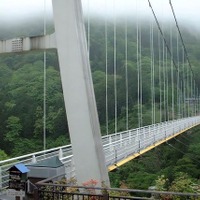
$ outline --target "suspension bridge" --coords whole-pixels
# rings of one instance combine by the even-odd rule
[[[83,17],[82,9],[80,0],[53,0],[53,6],[55,33],[47,35],[45,28],[43,36],[25,37],[0,41],[0,53],[15,53],[40,49],[49,49],[56,48],[58,52],[60,71],[71,140],[72,144],[51,149],[46,149],[45,132],[44,135],[44,150],[2,161],[0,161],[0,188],[6,188],[8,185],[8,170],[13,164],[20,163],[28,164],[37,162],[51,157],[58,156],[65,166],[65,172],[67,177],[77,177],[79,184],[92,178],[97,180],[104,181],[109,185],[108,171],[111,171],[131,160],[163,143],[200,124],[199,107],[199,92],[187,51],[172,2],[169,0],[169,5],[173,19],[174,32],[176,36],[176,49],[174,49],[172,35],[173,29],[171,24],[167,39],[167,33],[155,12],[150,0],[146,1],[150,13],[152,17],[149,23],[149,55],[151,59],[149,66],[150,72],[151,112],[151,125],[144,126],[143,107],[144,80],[142,75],[144,70],[142,62],[142,40],[141,13],[139,9],[139,4],[136,5],[136,17],[134,18],[136,27],[135,38],[136,47],[135,52],[130,52],[136,54],[137,76],[137,106],[138,128],[132,129],[129,120],[130,115],[129,100],[130,92],[129,88],[128,63],[130,53],[128,48],[129,38],[129,30],[127,17],[124,18],[124,49],[125,95],[125,99],[126,131],[118,132],[118,105],[117,60],[117,16],[113,8],[113,69],[114,101],[114,134],[108,134],[108,104],[106,104],[106,135],[101,137],[100,130],[89,61],[90,51],[90,15],[85,28]],[[104,31],[105,37],[105,69],[107,75],[108,73],[108,45],[109,41],[108,36],[108,24],[110,19],[106,14]],[[160,86],[158,98],[160,102],[159,107],[159,120],[156,120],[156,93],[155,88],[156,80]],[[108,103],[108,90],[107,85],[108,79],[106,79],[106,103]],[[155,73],[158,73],[159,79],[155,80]],[[44,60],[46,56],[46,51],[44,51]],[[87,36],[84,30],[87,29]],[[169,91],[169,84],[171,88]]]

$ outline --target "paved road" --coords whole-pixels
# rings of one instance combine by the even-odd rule
[[[13,195],[6,195],[9,193],[4,192],[6,193],[0,193],[0,200],[15,200],[15,196]],[[22,198],[21,197],[21,199],[22,199]]]
[[[16,200],[14,199],[16,198],[12,197],[5,195],[0,195],[0,200]]]

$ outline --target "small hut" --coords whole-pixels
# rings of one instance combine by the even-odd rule
[[[27,175],[29,171],[29,169],[23,164],[17,164],[13,166],[9,169],[8,168],[9,174],[9,189],[21,190],[25,191],[25,184],[27,180]]]

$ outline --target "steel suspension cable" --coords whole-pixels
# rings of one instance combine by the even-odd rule
[[[172,2],[172,0],[169,0],[169,2],[171,9],[175,22],[177,29],[179,33],[182,44],[186,58],[188,62],[189,67],[192,73],[192,75],[195,81],[196,82],[194,73],[192,67],[188,54],[185,43],[184,42],[181,31],[180,30],[178,22],[174,8]]]
[[[171,90],[172,98],[171,96],[172,115],[172,120],[174,120],[174,81],[173,66],[173,45],[172,30],[172,24],[170,24],[170,48],[172,55],[171,59],[170,57],[171,63],[170,61],[171,69]]]
[[[152,25],[153,27],[152,23],[154,22],[150,22],[150,50],[151,66],[151,87],[150,85],[151,89],[150,87],[151,93],[151,114],[152,124],[154,124],[154,114],[153,99],[153,30]]]
[[[166,142],[169,146],[177,151],[178,151],[184,155],[187,153],[185,152],[184,152],[181,150],[180,150],[172,145],[173,144],[168,144],[170,143]],[[199,164],[200,164],[200,163],[196,158],[190,157],[191,159]]]
[[[178,30],[182,44],[186,58],[188,62],[191,72],[192,70],[193,77],[195,77],[194,74],[191,64],[191,62],[190,62],[186,47],[183,39],[182,34],[180,30],[178,22],[174,8],[171,0],[169,0],[169,2],[173,16],[176,24],[176,26]]]
[[[182,60],[183,74],[183,117],[186,117],[186,90],[185,75],[185,61],[184,52],[182,48]]]
[[[140,108],[140,66],[139,51],[140,53],[139,46],[139,36],[140,38],[139,29],[139,16],[138,12],[139,14],[138,9],[138,0],[135,2],[137,3],[136,7],[137,9],[136,14],[137,12],[137,90],[138,96],[137,100],[138,108],[138,127],[141,127],[141,123]]]
[[[151,22],[150,25],[150,43],[151,59],[151,93],[152,109],[152,124],[155,124],[155,87],[154,83],[155,85],[154,81],[155,77],[154,76],[155,74],[154,69],[155,71],[154,67],[155,69],[154,62],[154,35],[153,22]]]
[[[198,114],[198,103],[199,101],[198,90],[199,89],[195,88],[196,100],[196,106],[195,111],[197,117]]]
[[[186,67],[186,91],[187,105],[187,117],[189,117],[189,101],[190,103],[189,94],[189,74],[188,61],[186,64],[187,69]]]
[[[195,87],[196,101],[196,106],[195,111],[197,117],[198,114],[198,104],[199,98],[198,93],[198,89],[199,88]],[[195,82],[195,84],[196,84],[196,83]]]
[[[163,46],[163,55],[162,56],[163,64],[162,68],[163,66],[163,88],[164,92],[163,93],[163,97],[164,111],[164,121],[168,120],[167,119],[166,114],[167,113],[166,106],[166,80],[165,65],[165,46],[164,39],[162,44]]]
[[[47,93],[46,88],[47,75],[46,72],[46,50],[44,50],[43,55],[43,61],[44,65],[43,66],[43,75],[44,73],[43,82],[43,150],[46,150],[46,91]],[[44,0],[43,11],[44,12],[43,15],[43,32],[44,30],[43,34],[45,37],[46,33],[46,0]]]
[[[197,91],[197,115],[199,115],[200,111],[200,97],[199,94],[200,96],[199,90],[198,88]]]
[[[166,65],[165,66],[166,80],[166,103],[167,117],[167,121],[169,121],[169,85],[168,70],[168,51],[165,51],[166,55],[165,54],[166,58],[165,56],[166,62],[165,63]]]
[[[196,106],[196,93],[195,89],[196,85],[195,84],[195,80],[192,80],[192,97],[194,101],[193,106],[193,112],[192,116],[196,116],[195,108]]]
[[[192,86],[192,95],[191,93],[193,101],[192,115],[192,116],[196,116],[195,109],[196,100],[195,87],[195,82],[193,79],[191,83],[192,84],[191,88]]]
[[[139,61],[140,77],[140,121],[142,127],[143,125],[143,84],[142,69],[142,38],[141,31],[142,33],[141,22],[139,25]]]
[[[191,142],[191,140],[186,136],[184,135],[186,134],[181,134],[181,138],[182,136],[187,142]]]
[[[197,107],[196,108],[197,105],[197,98],[196,85],[194,84],[196,84],[194,80],[193,81],[194,86],[193,89],[193,93],[195,100],[194,111],[194,115],[197,116],[197,111],[196,113]]]
[[[158,63],[158,67],[159,73],[158,71],[159,75],[159,91],[160,91],[159,95],[160,107],[159,105],[160,113],[160,124],[162,121],[162,89],[161,82],[162,84],[161,77],[161,72],[162,74],[161,67],[161,44],[159,32],[158,33],[158,59],[159,59]]]
[[[109,132],[108,122],[109,118],[108,120],[108,28],[107,13],[107,0],[105,0],[105,75],[106,73],[105,82],[105,91],[106,89],[105,94],[106,92],[105,96],[106,100],[105,99],[106,103],[105,101],[106,105],[106,132],[107,136]]]
[[[153,15],[159,31],[163,39],[163,43],[165,44],[166,50],[165,54],[166,58],[167,61],[167,57],[168,57],[166,52],[168,52],[171,59],[172,55],[172,54],[169,46],[165,37],[162,29],[161,28],[160,24],[156,15],[153,8],[150,0],[148,0],[149,6],[151,10]],[[166,111],[167,119],[169,119],[168,110],[168,95],[167,96],[166,101],[167,99]],[[165,77],[166,81],[166,85],[167,91],[166,93],[168,94],[168,81],[168,76]],[[173,58],[173,64],[176,69],[177,72],[177,66]],[[166,62],[165,65],[166,67],[168,64],[168,62]]]
[[[196,95],[197,99],[196,108],[196,115],[200,114],[199,113],[199,91],[197,87],[196,90]]]
[[[186,113],[186,117],[188,117],[188,100],[187,102],[188,98],[187,100],[188,96],[188,74],[187,61],[185,61],[185,66],[184,64],[185,68],[185,74],[186,72],[185,78],[185,105]]]
[[[160,35],[159,35],[162,40],[162,66],[161,75],[163,78],[163,87],[162,87],[162,83],[161,85],[161,89],[162,88],[163,88],[163,112],[162,116],[163,114],[163,120],[166,121],[166,97],[165,93],[166,89],[165,84],[165,44],[164,37],[163,39],[164,35],[164,23],[162,19],[162,26],[161,28],[163,35],[163,37],[160,33]],[[164,10],[163,1],[162,3],[162,18],[163,20],[164,18],[164,12],[165,14]],[[158,32],[160,32],[159,28],[158,27]],[[162,95],[161,96],[162,98]]]
[[[192,103],[191,111],[190,112],[192,117],[194,115],[193,110],[193,105],[194,105],[193,101],[194,103],[193,98],[193,84],[192,77],[192,73],[190,70],[190,96]]]
[[[177,70],[178,68],[177,73],[177,110],[178,118],[180,118],[180,91],[181,93],[180,86],[180,81],[179,83],[180,79],[179,81],[180,72],[179,59],[179,40],[178,29],[177,31]]]
[[[117,108],[118,104],[117,106],[117,41],[116,30],[117,32],[116,25],[116,5],[115,0],[113,2],[113,7],[114,11],[113,9],[114,26],[114,42],[113,40],[114,46],[114,94],[115,110],[115,133],[117,133],[118,127],[118,123],[117,119],[118,115]]]
[[[171,54],[170,48],[165,37],[160,25],[160,24],[153,8],[150,0],[148,0],[149,6],[151,10],[153,15],[159,31],[163,39],[166,49],[166,50],[169,54],[170,57],[172,57],[172,52]],[[173,64],[176,69],[177,72],[178,69],[176,63],[173,58]]]
[[[197,87],[197,114],[199,114],[200,110],[200,102],[199,91]]]
[[[127,20],[127,16],[126,14],[125,21],[125,79],[126,95],[126,130],[129,130],[129,95],[128,80],[128,27]]]
[[[173,139],[180,143],[181,144],[188,148],[190,146],[188,145],[183,142],[179,140],[175,137]]]
[[[90,58],[90,0],[87,0],[87,41],[88,55]]]
[[[143,94],[142,73],[142,57],[141,59],[142,53],[142,45],[141,28],[141,24],[139,11],[140,5],[137,0],[136,4],[137,3],[136,7],[137,9],[136,14],[137,12],[137,73],[138,85],[137,83],[138,89],[138,127],[144,126],[143,125],[143,107],[142,109],[143,101]]]
[[[196,91],[195,86],[196,88],[195,81],[194,79],[192,83],[193,87],[193,88],[192,92],[193,90],[192,96],[193,94],[194,102],[195,102],[193,108],[194,109],[193,116],[196,116],[196,100],[197,102],[196,95]]]

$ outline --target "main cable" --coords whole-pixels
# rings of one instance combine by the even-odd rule
[[[188,62],[188,64],[192,73],[193,78],[195,81],[196,83],[195,75],[193,71],[192,67],[188,54],[185,43],[184,42],[182,34],[180,30],[178,22],[174,8],[171,0],[169,0],[169,2],[171,9],[175,22],[176,26],[180,36],[181,40],[185,55],[186,55],[186,58]],[[189,114],[189,104],[188,106],[188,116]],[[191,98],[193,98],[192,95]],[[188,101],[189,103],[189,100]],[[191,114],[192,116],[192,113]]]
[[[177,18],[175,12],[174,8],[173,7],[172,2],[173,1],[169,0],[169,2],[173,15],[176,25],[177,29],[179,33],[180,37],[183,47],[186,57],[187,60],[190,68],[192,72],[193,76],[194,77],[195,77],[194,74],[191,64],[191,62],[190,62],[186,47],[184,42],[182,34],[179,27]]]
[[[152,12],[158,28],[162,37],[168,53],[169,53],[171,59],[172,58],[173,58],[172,53],[168,44],[167,43],[166,39],[161,28],[157,17],[153,8],[150,0],[148,0],[149,6],[150,7]],[[184,115],[183,113],[184,117],[186,113],[185,110],[186,112],[185,101],[185,85],[184,81],[185,82],[183,78],[179,78],[180,85],[182,85],[184,95],[183,96],[183,100],[184,98],[183,103],[184,107],[183,111]],[[173,61],[173,65],[176,69],[177,73],[178,72],[178,68],[175,61],[174,60],[175,59],[172,59]],[[183,50],[185,54],[185,49],[183,45]],[[183,57],[185,57],[184,55]],[[184,61],[184,58],[183,59]],[[184,66],[184,63],[183,64]],[[168,114],[168,111],[167,112]]]
[[[171,58],[173,58],[170,48],[167,42],[163,32],[161,28],[160,24],[154,10],[150,1],[151,0],[148,0],[149,6],[150,7],[156,23],[160,33],[163,39],[163,41],[167,50],[167,51],[169,54]],[[173,60],[173,64],[176,69],[177,72],[178,70],[177,65],[176,64],[174,60],[175,59],[171,59]]]

